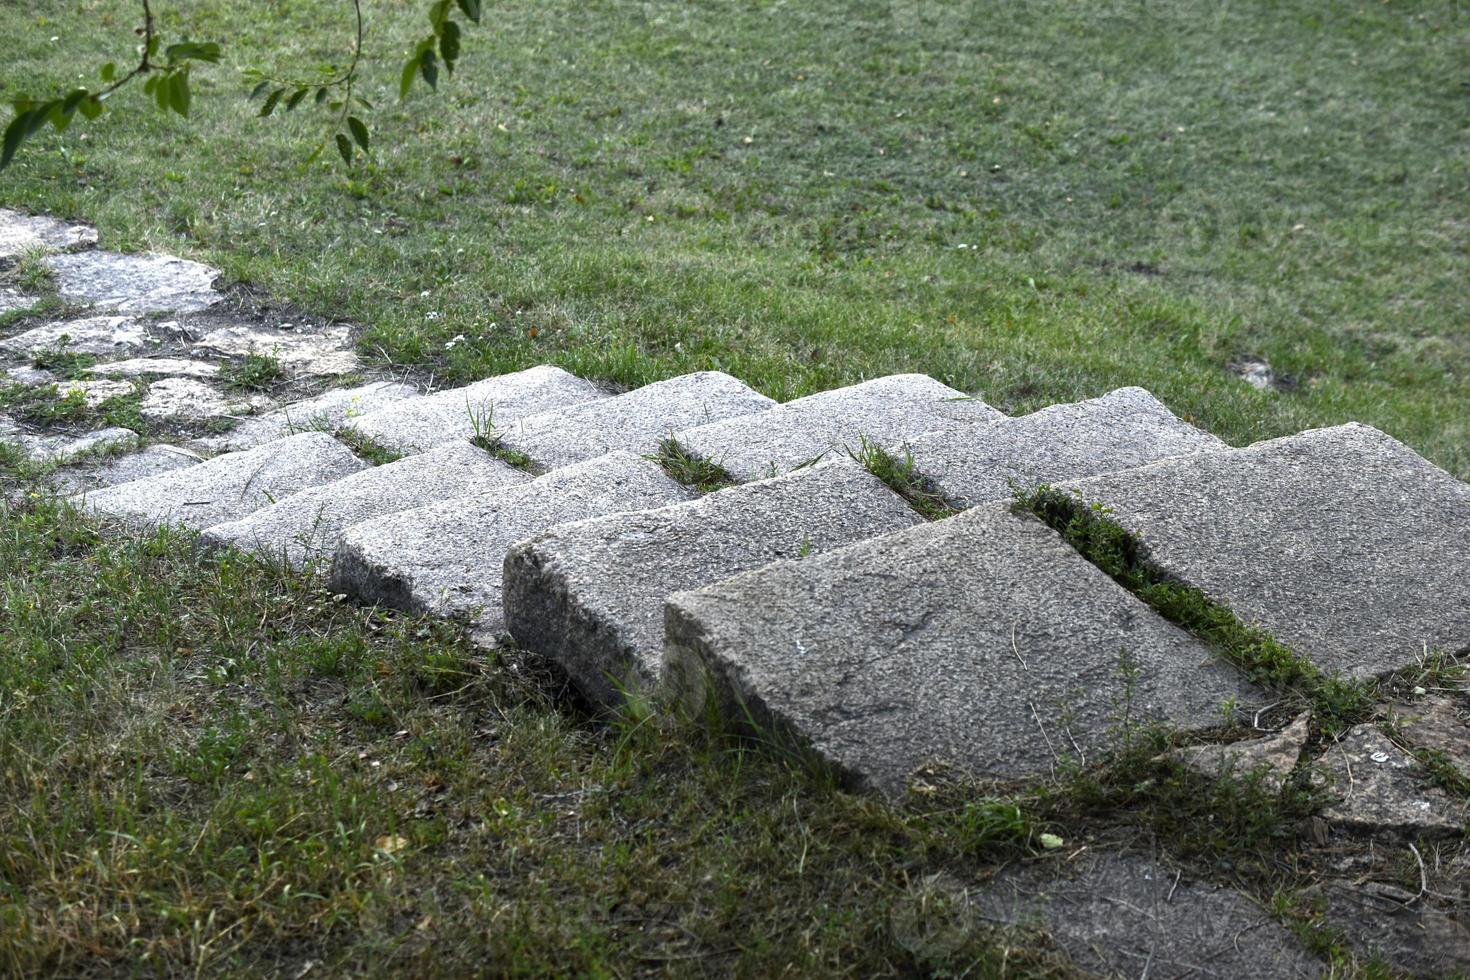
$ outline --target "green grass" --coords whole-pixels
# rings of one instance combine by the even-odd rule
[[[250,353],[238,361],[224,365],[220,373],[221,379],[231,387],[248,391],[265,391],[287,377],[277,357],[255,353]]]

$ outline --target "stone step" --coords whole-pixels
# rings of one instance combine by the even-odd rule
[[[72,499],[85,511],[120,519],[130,526],[147,528],[170,524],[198,530],[242,518],[304,489],[328,483],[367,468],[347,447],[325,433],[312,432],[295,435],[252,450],[222,455],[196,466],[84,494]]]
[[[398,453],[406,454],[426,450],[442,443],[488,435],[491,427],[507,427],[525,416],[607,398],[607,393],[596,385],[550,365],[538,367],[485,380],[460,388],[442,391],[385,408],[351,420],[346,427],[349,432]]]
[[[28,458],[34,462],[51,465],[65,465],[78,459],[97,454],[124,452],[136,447],[139,438],[137,432],[121,427],[110,427],[76,435],[58,434],[46,435],[29,432],[6,416],[0,416],[0,442],[16,446]]]
[[[487,643],[504,632],[501,597],[504,556],[513,544],[557,525],[617,512],[652,508],[689,499],[690,492],[667,477],[657,465],[627,452],[616,452],[587,462],[562,468],[518,486],[437,503],[369,521],[349,529],[340,540],[331,576],[335,590],[403,610],[460,618],[474,624],[476,638]]]
[[[306,489],[238,521],[214,526],[200,534],[200,546],[212,549],[231,547],[276,558],[296,567],[333,557],[341,534],[350,527],[387,514],[414,509],[437,501],[485,493],[531,480],[530,476],[467,442],[455,442],[381,466],[354,473],[332,483]]]
[[[504,447],[523,453],[543,468],[551,469],[590,459],[618,449],[645,455],[655,453],[663,440],[677,431],[715,421],[757,413],[777,403],[722,372],[698,372],[655,383],[612,398],[523,418],[517,424],[497,429],[496,436]]]
[[[1259,625],[1324,670],[1360,679],[1415,665],[1429,652],[1464,653],[1470,645],[1470,488],[1381,431],[1354,423],[1259,443],[1247,448],[1168,460],[1145,467],[1063,485],[1087,503],[1110,508],[1110,517],[1141,539],[1143,554],[1167,575],[1230,607],[1241,620]]]
[[[1221,706],[1234,698],[1247,705],[1261,700],[1242,676],[1183,631],[1160,618],[1035,519],[993,502],[962,514],[798,561],[782,561],[670,599],[666,608],[665,672],[684,696],[699,704],[708,690],[726,716],[811,748],[858,786],[899,795],[916,768],[933,763],[957,765],[983,778],[1012,779],[1046,775],[1063,759],[1094,761],[1124,738],[1120,717],[1137,724],[1158,721],[1191,731],[1223,724]]]
[[[139,451],[92,461],[85,461],[60,470],[51,476],[50,483],[60,494],[70,495],[145,479],[201,463],[204,458],[183,448],[156,443]]]
[[[60,251],[89,247],[97,243],[97,231],[91,226],[69,223],[46,215],[30,215],[9,209],[0,208],[0,266],[8,265],[31,251]]]
[[[1180,420],[1143,388],[1126,387],[1091,400],[1053,406],[1030,415],[1007,419],[987,426],[932,433],[913,440],[909,448],[917,468],[953,505],[966,508],[982,501],[1013,497],[1013,487],[1028,492],[1042,485],[1138,467],[1169,457],[1230,448],[1223,441]]]
[[[394,382],[375,382],[357,387],[331,390],[317,396],[263,414],[242,419],[236,427],[227,433],[199,440],[200,445],[216,451],[235,451],[252,448],[301,431],[335,431],[357,418],[421,396],[413,386]]]
[[[558,527],[512,548],[505,562],[504,603],[507,628],[520,646],[556,660],[592,701],[611,706],[620,702],[624,691],[652,691],[662,669],[664,602],[673,593],[707,585],[776,560],[819,553],[923,522],[911,507],[856,462],[841,458],[776,478],[726,489],[693,501],[647,511],[613,515]]]
[[[676,433],[676,440],[692,456],[718,464],[737,481],[757,480],[784,473],[829,454],[859,451],[863,438],[889,451],[899,451],[908,441],[931,431],[966,431],[974,425],[1002,420],[1006,416],[982,402],[920,373],[889,376],[801,398],[759,413],[711,423]]]

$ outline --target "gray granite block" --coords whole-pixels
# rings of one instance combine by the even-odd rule
[[[141,414],[149,419],[188,422],[241,415],[268,407],[272,403],[266,395],[228,392],[192,378],[169,377],[152,382],[140,404]]]
[[[497,428],[496,434],[505,447],[525,453],[540,466],[551,469],[592,458],[617,449],[647,455],[657,451],[661,442],[677,431],[715,421],[760,412],[777,403],[722,372],[698,372],[651,384],[615,397],[522,418],[517,424]]]
[[[353,433],[399,453],[418,452],[449,441],[468,439],[487,433],[492,425],[499,430],[528,415],[606,398],[606,393],[596,385],[554,367],[545,365],[484,380],[461,388],[442,391],[364,415],[349,422],[347,428]]]
[[[332,559],[340,536],[347,528],[383,515],[409,510],[437,501],[483,493],[529,481],[531,477],[467,442],[455,442],[385,465],[363,470],[329,484],[306,489],[237,521],[210,527],[199,536],[202,548],[233,547],[279,559],[299,568],[312,561]]]
[[[197,354],[242,358],[252,354],[273,358],[286,373],[293,375],[333,376],[355,372],[360,368],[360,361],[353,347],[350,328],[346,326],[330,327],[319,331],[266,329],[250,323],[219,327],[207,333],[194,344],[192,350]]]
[[[1470,817],[1470,808],[1464,800],[1453,798],[1432,781],[1422,763],[1370,724],[1356,725],[1333,741],[1312,767],[1313,780],[1328,798],[1321,815],[1328,823],[1347,831],[1377,835],[1398,834],[1412,838],[1437,836],[1462,837]]]
[[[1203,882],[1147,857],[1084,850],[1080,852],[1013,866],[1001,872],[975,897],[984,918],[1016,926],[1042,928],[1069,956],[1073,965],[1091,975],[1111,977],[1307,978],[1319,976],[1325,971],[1284,925],[1260,905],[1232,889]]]
[[[1099,398],[1054,406],[1030,415],[999,421],[992,425],[931,433],[913,440],[909,446],[917,468],[954,505],[964,508],[985,500],[1011,498],[1014,487],[1028,492],[1042,485],[1133,468],[1175,456],[1230,448],[1221,440],[1178,419],[1143,388],[1131,387],[1116,390]]]
[[[352,388],[330,390],[320,395],[256,416],[245,418],[230,432],[200,440],[200,444],[211,449],[234,451],[251,448],[302,431],[335,431],[355,419],[420,396],[412,385],[390,382],[375,382]]]
[[[507,629],[520,646],[556,660],[592,701],[615,705],[624,691],[653,690],[661,672],[663,647],[663,606],[671,594],[700,587],[780,559],[816,554],[923,522],[911,507],[858,464],[845,458],[780,477],[726,489],[693,501],[652,510],[614,515],[562,526],[513,547],[505,559],[504,600]]]
[[[965,432],[975,425],[1001,420],[1006,416],[986,404],[920,373],[889,376],[801,398],[759,413],[711,423],[676,433],[676,440],[694,457],[717,463],[738,481],[749,481],[777,475],[835,453],[858,453],[864,439],[894,453],[911,440],[928,432]]]
[[[144,479],[164,473],[200,464],[203,458],[187,450],[168,445],[154,444],[134,453],[76,464],[60,470],[50,477],[50,482],[59,493],[70,495]]]
[[[153,527],[169,523],[197,530],[241,518],[305,489],[338,480],[367,467],[349,449],[325,433],[301,433],[253,450],[222,455],[198,465],[92,492],[74,498],[81,509],[119,519],[134,527]]]
[[[91,246],[97,242],[97,233],[94,227],[64,221],[44,215],[30,215],[8,209],[0,209],[0,264],[11,262],[32,251],[60,251]]]
[[[129,255],[100,250],[46,256],[43,260],[56,276],[58,293],[66,301],[94,304],[97,308],[132,314],[199,311],[214,305],[223,297],[211,287],[220,270],[197,262],[166,255]]]
[[[475,625],[478,637],[492,638],[505,630],[500,604],[504,556],[513,544],[560,524],[621,511],[648,509],[688,499],[690,492],[667,477],[657,465],[628,453],[618,452],[581,464],[559,469],[526,483],[482,494],[445,501],[369,521],[349,529],[340,540],[332,574],[334,589],[407,611],[457,617]]]
[[[23,436],[21,441],[33,459],[43,462],[65,464],[92,454],[123,451],[135,448],[139,438],[137,432],[121,427],[109,427],[77,436],[61,435],[35,435]]]
[[[1111,517],[1141,539],[1143,555],[1169,576],[1230,607],[1241,620],[1258,625],[1325,670],[1361,679],[1417,664],[1428,650],[1462,654],[1470,645],[1470,489],[1383,432],[1357,423],[1259,443],[1244,449],[1186,457],[1065,485],[1088,503],[1109,507]]]
[[[106,355],[135,350],[143,346],[148,339],[142,322],[130,316],[97,316],[78,319],[47,323],[0,341],[0,351],[13,355],[32,355],[38,352],[62,349],[74,353]]]
[[[25,294],[15,288],[6,286],[0,286],[0,314],[5,314],[27,309],[33,306],[39,301],[39,297]]]
[[[87,369],[88,374],[104,377],[116,376],[128,378],[177,376],[200,378],[211,378],[218,374],[219,366],[213,363],[190,359],[166,357],[143,357],[99,364]]]
[[[1257,703],[1259,696],[1237,672],[1177,627],[1158,617],[1035,519],[989,503],[955,517],[898,532],[812,558],[779,562],[696,591],[677,594],[667,602],[665,672],[684,696],[700,702],[708,690],[731,719],[752,718],[759,727],[811,748],[857,786],[899,795],[913,770],[928,763],[953,764],[984,778],[1024,778],[1048,774],[1062,757],[1092,761],[1119,743],[1125,714],[1134,723],[1157,721],[1190,731],[1222,724],[1221,706],[1231,698]]]

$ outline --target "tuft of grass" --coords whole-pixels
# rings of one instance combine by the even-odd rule
[[[717,463],[711,460],[692,455],[670,435],[661,441],[658,452],[648,458],[659,465],[670,478],[685,486],[692,487],[706,494],[737,485],[737,481]]]
[[[25,293],[42,297],[55,297],[57,285],[56,275],[44,262],[46,251],[42,249],[32,249],[24,252],[17,259],[14,267],[7,272],[6,278]]]
[[[333,434],[345,444],[360,458],[374,465],[383,465],[403,458],[403,454],[397,452],[368,437],[364,436],[349,428],[343,428]]]
[[[251,352],[238,361],[226,364],[221,368],[220,377],[230,386],[238,389],[260,391],[268,390],[287,376],[277,357]]]
[[[32,354],[32,366],[36,368],[51,371],[69,380],[78,380],[88,376],[86,370],[98,364],[98,358],[91,354],[67,350],[64,346],[59,348],[39,350]]]
[[[935,486],[920,473],[911,453],[906,448],[902,457],[897,456],[862,436],[859,449],[850,454],[871,473],[908,502],[916,511],[929,520],[939,520],[961,512],[948,502]]]

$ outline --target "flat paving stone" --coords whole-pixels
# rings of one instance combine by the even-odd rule
[[[365,385],[334,390],[243,420],[230,432],[200,440],[200,444],[211,449],[233,451],[255,447],[300,431],[335,431],[354,419],[419,396],[417,390],[411,385],[392,382],[373,382]]]
[[[1314,777],[1331,799],[1320,815],[1331,824],[1350,832],[1400,834],[1413,836],[1456,835],[1464,831],[1470,813],[1464,801],[1450,798],[1443,789],[1431,783],[1421,763],[1372,725],[1366,724],[1350,728],[1313,764]]]
[[[49,480],[60,494],[70,495],[144,479],[204,462],[202,457],[182,448],[156,443],[137,452],[71,466],[56,472]]]
[[[1266,736],[1220,745],[1191,746],[1176,750],[1173,754],[1182,764],[1204,778],[1214,780],[1228,778],[1243,781],[1258,780],[1261,788],[1273,794],[1280,793],[1296,766],[1309,733],[1310,712],[1303,712],[1281,731]]]
[[[958,766],[982,778],[1028,778],[1048,774],[1063,757],[1090,761],[1117,744],[1120,716],[1194,731],[1219,726],[1227,699],[1259,704],[1260,697],[1239,674],[1183,631],[1158,617],[1038,521],[991,503],[950,518],[798,561],[783,561],[668,600],[665,671],[681,693],[701,704],[708,688],[731,720],[750,718],[765,731],[780,734],[815,751],[855,785],[898,796],[915,769],[930,762]]]
[[[168,357],[141,357],[99,364],[87,369],[87,373],[96,376],[133,378],[173,376],[199,378],[212,378],[218,375],[220,369],[218,364],[200,360]]]
[[[333,376],[357,372],[361,365],[359,357],[353,348],[350,329],[344,326],[317,331],[297,331],[269,330],[242,324],[217,328],[207,333],[194,344],[192,349],[195,353],[234,358],[255,354],[274,358],[286,373],[294,375]]]
[[[815,554],[923,522],[913,509],[861,466],[851,460],[839,459],[781,477],[726,489],[696,500],[652,510],[618,514],[561,526],[512,547],[504,564],[504,605],[507,628],[521,648],[540,653],[559,663],[590,700],[606,705],[619,704],[623,691],[650,691],[657,685],[662,669],[664,603],[671,594],[700,587],[777,560]]]
[[[918,469],[954,506],[967,507],[984,500],[1009,499],[1017,489],[1027,493],[1042,485],[1134,468],[1170,457],[1229,448],[1223,441],[1180,420],[1143,388],[1131,387],[1116,390],[1099,398],[1053,406],[1030,415],[1006,419],[993,424],[931,433],[913,440],[909,448]]]
[[[1110,977],[1305,978],[1322,976],[1324,968],[1278,920],[1244,895],[1229,888],[1196,881],[1152,858],[1089,851],[1064,859],[1049,859],[1007,868],[976,896],[986,918],[1009,925],[1042,928],[1087,974]]]
[[[348,431],[398,453],[418,452],[449,441],[466,440],[487,433],[492,422],[497,429],[510,426],[525,416],[606,398],[606,393],[596,385],[552,366],[541,366],[488,379],[464,387],[441,391],[353,419],[347,424]]]
[[[267,396],[229,394],[196,379],[172,377],[155,381],[149,386],[140,406],[141,413],[148,419],[189,422],[246,414],[270,406],[270,400]]]
[[[231,547],[280,559],[295,567],[333,558],[341,534],[348,528],[383,515],[409,510],[437,501],[480,494],[530,481],[531,477],[469,443],[459,441],[385,465],[365,469],[330,484],[305,489],[242,520],[210,527],[199,538],[201,546],[208,548]]]
[[[1394,717],[1399,729],[1407,740],[1418,747],[1438,754],[1441,759],[1456,769],[1465,779],[1470,779],[1470,700],[1459,700],[1449,697],[1429,697],[1418,703],[1394,705]]]
[[[857,454],[864,439],[894,453],[919,436],[935,431],[966,431],[973,426],[1004,419],[1004,414],[982,402],[920,373],[888,376],[794,400],[766,411],[703,425],[677,433],[675,438],[690,455],[716,463],[739,482],[775,476],[835,453]]]
[[[121,427],[109,427],[77,436],[63,435],[37,436],[26,436],[21,440],[32,459],[40,461],[61,464],[65,464],[84,456],[95,453],[124,451],[136,447],[139,437],[135,431]]]
[[[1423,977],[1463,977],[1470,974],[1470,925],[1428,905],[1421,894],[1397,889],[1381,889],[1388,894],[1376,894],[1367,887],[1349,881],[1329,881],[1317,890],[1325,904],[1324,918],[1327,925],[1337,931],[1346,945],[1367,957],[1377,957],[1404,974]],[[1458,910],[1463,920],[1464,898]]]
[[[9,383],[31,386],[42,386],[56,383],[59,379],[53,372],[28,366],[18,366],[5,369],[5,377]]]
[[[148,338],[142,322],[130,316],[96,316],[79,319],[47,323],[6,339],[0,340],[0,350],[13,355],[32,355],[38,352],[63,349],[69,352],[99,355],[108,355],[135,350],[144,346]]]
[[[197,262],[167,255],[130,255],[101,250],[47,256],[44,262],[56,276],[58,293],[66,301],[92,304],[98,308],[133,314],[197,312],[212,306],[223,298],[211,285],[220,274],[219,270]]]
[[[548,470],[585,460],[616,450],[652,455],[673,432],[712,422],[762,411],[778,404],[722,372],[698,372],[659,382],[614,397],[522,418],[515,424],[495,429],[504,447],[522,452]]]
[[[60,251],[87,247],[97,244],[96,228],[83,224],[67,222],[46,215],[31,215],[8,209],[0,209],[0,264],[11,262],[32,251]]]
[[[169,524],[198,530],[239,519],[303,490],[340,479],[367,467],[347,447],[323,432],[302,433],[253,450],[219,456],[198,465],[133,482],[110,487],[73,498],[85,510],[116,518],[134,527],[153,527]]]
[[[618,452],[581,464],[563,468],[517,486],[442,502],[366,522],[349,529],[340,540],[332,576],[334,589],[399,609],[464,619],[475,625],[477,637],[489,642],[504,632],[501,597],[504,557],[513,544],[557,525],[617,512],[648,509],[686,500],[690,492],[667,477],[658,466],[631,453]]]
[[[4,314],[27,309],[33,306],[39,301],[38,297],[27,295],[12,287],[0,287],[0,314]]]
[[[1259,443],[1248,448],[1191,456],[1065,485],[1088,503],[1110,508],[1110,517],[1141,539],[1143,555],[1169,577],[1229,606],[1240,619],[1260,626],[1323,669],[1360,679],[1415,665],[1428,649],[1458,654],[1470,647],[1470,489],[1380,430],[1354,423]]]
[[[87,407],[94,408],[113,398],[135,394],[134,385],[127,382],[104,380],[64,381],[57,385],[57,396],[64,399],[80,396]]]

